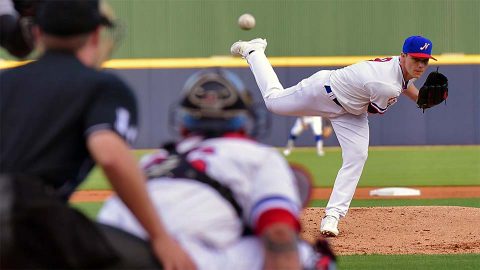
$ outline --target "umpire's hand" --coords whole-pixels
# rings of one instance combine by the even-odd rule
[[[159,237],[150,240],[155,254],[160,259],[164,270],[195,270],[196,266],[195,265],[189,256],[176,241],[166,234],[164,237]]]

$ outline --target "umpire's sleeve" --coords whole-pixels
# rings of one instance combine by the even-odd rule
[[[87,110],[84,121],[85,125],[85,134],[87,136],[94,132],[105,129],[114,131],[126,140],[127,142],[131,143],[136,139],[138,129],[137,125],[138,121],[137,106],[135,97],[133,93],[125,83],[113,75],[108,73],[108,79],[99,83],[98,88],[92,101]]]

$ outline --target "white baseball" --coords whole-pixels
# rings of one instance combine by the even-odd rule
[[[249,30],[255,27],[255,19],[253,15],[246,13],[245,13],[238,18],[238,24],[241,29],[245,30]]]

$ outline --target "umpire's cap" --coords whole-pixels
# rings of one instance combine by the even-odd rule
[[[44,1],[38,8],[35,19],[42,31],[48,34],[56,36],[68,36],[87,33],[92,31],[100,25],[113,26],[113,23],[101,13],[100,8],[99,0],[56,0],[52,1]]]

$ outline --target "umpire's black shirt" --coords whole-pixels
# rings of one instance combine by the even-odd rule
[[[101,72],[85,66],[72,54],[59,51],[49,51],[37,61],[0,73],[0,173],[20,173],[38,176],[59,191],[62,197],[68,197],[93,167],[94,163],[86,147],[86,139],[93,132],[106,129],[113,130],[125,138],[132,139],[136,136],[137,112],[135,99],[130,89],[115,75]]]

